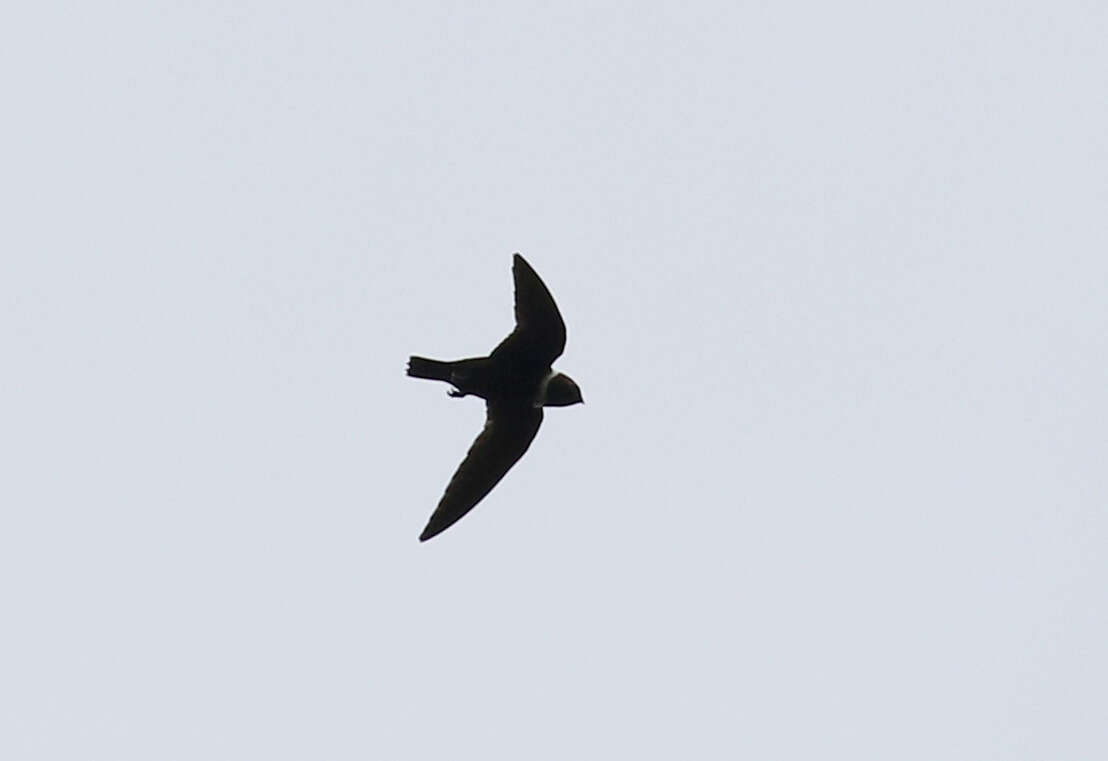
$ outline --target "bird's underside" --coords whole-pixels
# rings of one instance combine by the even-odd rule
[[[516,253],[513,259],[513,276],[515,287],[515,329],[488,356],[448,362],[413,356],[409,361],[408,376],[450,382],[453,396],[475,395],[486,399],[486,421],[451,480],[419,539],[426,541],[450,527],[481,501],[528,449],[543,421],[542,392],[551,373],[550,365],[562,352],[565,342],[565,327],[554,301],[546,287],[524,259]],[[577,386],[567,379],[575,391]]]

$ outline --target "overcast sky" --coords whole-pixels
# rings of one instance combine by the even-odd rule
[[[0,253],[0,607],[0,757],[16,760],[301,759],[838,759],[1079,761],[1108,758],[1108,5],[1006,1],[985,3],[482,3],[28,3],[5,13],[0,56],[3,97]],[[579,381],[588,404],[550,411],[533,447],[495,491],[458,525],[424,545],[416,539],[483,420],[483,405],[403,374],[409,353],[450,359],[487,352],[512,329],[511,253],[523,252],[554,294],[570,331],[559,367]]]

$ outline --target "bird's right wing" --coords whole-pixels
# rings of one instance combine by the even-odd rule
[[[514,298],[516,325],[515,329],[493,352],[493,357],[507,353],[514,356],[517,360],[539,366],[549,366],[564,350],[566,339],[566,327],[552,296],[542,280],[519,253],[513,255]]]
[[[528,404],[488,403],[486,423],[449,483],[437,507],[419,538],[423,542],[447,529],[461,518],[486,496],[528,449],[542,422],[542,409]]]

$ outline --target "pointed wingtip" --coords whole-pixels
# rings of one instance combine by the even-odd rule
[[[419,541],[422,543],[436,536],[444,530],[444,527],[433,527],[432,524],[428,524],[419,536]]]
[[[529,263],[521,254],[515,253],[513,256],[513,265],[512,267],[513,275],[518,285],[518,278],[522,277],[528,280],[540,280],[534,269]]]

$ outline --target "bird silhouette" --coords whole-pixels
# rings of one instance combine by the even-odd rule
[[[486,423],[453,476],[419,539],[424,542],[449,528],[481,501],[528,449],[543,420],[543,407],[571,405],[584,402],[579,387],[569,376],[552,371],[552,362],[563,353],[566,340],[565,324],[547,287],[523,257],[517,253],[513,257],[515,328],[488,356],[449,361],[440,361],[417,356],[410,356],[407,373],[411,377],[449,382],[453,387],[448,393],[452,397],[478,396],[486,401]]]

